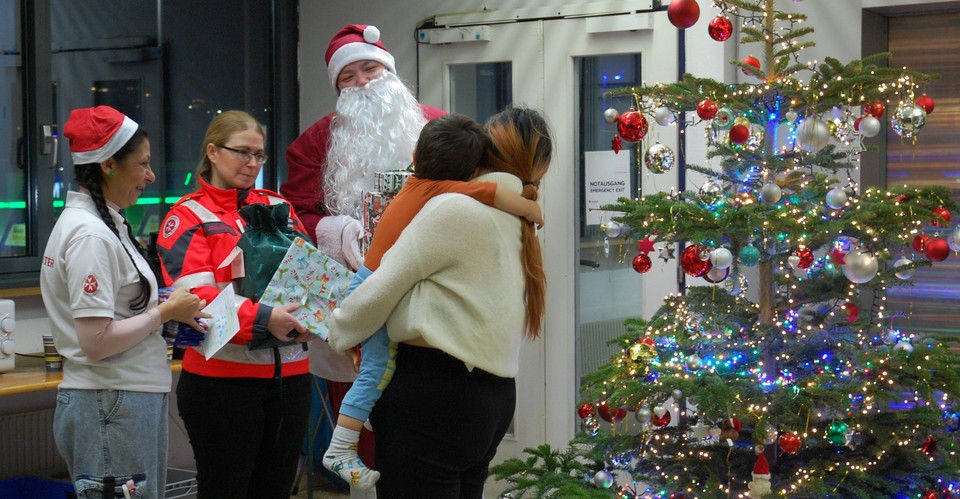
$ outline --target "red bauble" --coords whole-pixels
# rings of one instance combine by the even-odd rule
[[[711,21],[708,26],[708,33],[712,39],[722,42],[730,38],[733,28],[732,22],[727,17],[718,16]]]
[[[578,408],[577,412],[579,417],[584,418],[591,416],[595,414],[595,410],[593,404],[588,402],[583,404]]]
[[[937,217],[931,220],[931,224],[936,227],[943,227],[951,223],[952,217],[950,213],[946,208],[942,207],[938,207],[933,210],[934,215]]]
[[[699,18],[700,12],[699,6],[695,0],[672,0],[668,8],[668,18],[671,23],[678,28],[683,29],[689,28],[695,24]]]
[[[655,346],[655,340],[649,337],[644,337],[639,340],[639,344],[640,343],[646,344],[650,346]]]
[[[798,266],[805,269],[810,267],[813,263],[815,258],[813,251],[809,248],[804,247],[797,249],[796,254],[800,259]]]
[[[744,58],[742,62],[748,65],[752,66],[756,68],[758,73],[761,67],[760,62],[756,57],[751,55]],[[749,75],[753,75],[744,70],[742,70],[743,73]]]
[[[779,448],[788,454],[794,454],[801,448],[801,440],[798,435],[791,433],[787,433],[779,436]]]
[[[703,99],[697,106],[697,113],[700,118],[704,120],[712,119],[716,116],[718,109],[717,105],[714,101],[707,99]]]
[[[746,143],[749,139],[750,135],[749,129],[745,126],[740,124],[735,124],[730,128],[728,133],[730,142],[737,144],[742,144]]]
[[[919,234],[913,239],[912,244],[913,249],[918,252],[924,252],[925,245],[930,238],[923,234]]]
[[[648,130],[648,123],[646,119],[642,114],[635,110],[631,110],[622,114],[619,119],[617,127],[618,133],[623,139],[629,142],[635,142],[641,140],[646,134]]]
[[[935,491],[931,490],[927,490],[921,495],[920,499],[940,499],[938,495]]]
[[[723,273],[716,276],[714,276],[715,272],[711,271],[713,270],[707,272],[702,276],[705,281],[712,283],[717,283],[721,282],[726,279],[729,275],[731,267],[727,267],[723,269],[717,269]]]
[[[601,403],[598,407],[597,411],[601,418],[610,423],[617,422],[623,419],[626,415],[626,409],[620,408],[612,409],[607,403]]]
[[[929,260],[939,262],[944,260],[949,257],[950,251],[949,245],[945,240],[938,238],[929,238],[924,245],[924,253]]]
[[[652,263],[651,259],[647,254],[641,253],[636,256],[633,260],[632,264],[633,268],[636,272],[641,274],[645,273],[651,269]]]
[[[864,112],[878,119],[882,118],[885,112],[885,107],[883,103],[879,101],[868,103],[864,106]]]
[[[658,428],[662,428],[668,425],[672,419],[670,411],[665,409],[662,416],[658,417],[654,412],[651,419],[651,423]]]
[[[709,271],[712,266],[709,260],[704,260],[700,258],[701,248],[695,245],[686,248],[681,255],[681,266],[686,273],[694,277],[701,277]]]
[[[924,108],[925,112],[929,115],[934,110],[935,104],[933,99],[925,94],[915,99],[914,103]]]
[[[846,302],[842,307],[848,314],[846,321],[849,322],[853,322],[857,320],[859,316],[860,311],[858,306],[851,302]]]
[[[854,123],[853,128],[854,126],[855,131],[859,132],[860,130],[860,125],[862,118],[862,117],[855,119]]]

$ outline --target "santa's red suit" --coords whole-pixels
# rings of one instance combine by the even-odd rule
[[[318,221],[329,214],[324,204],[324,194],[322,184],[329,140],[331,120],[337,113],[331,113],[317,122],[300,135],[287,149],[286,157],[289,168],[287,181],[280,186],[280,193],[291,202],[311,237],[316,238],[316,228]],[[428,121],[448,113],[440,109],[421,105],[425,117]]]
[[[228,260],[231,256],[243,259],[234,253],[241,233],[237,224],[241,219],[238,210],[244,206],[257,203],[271,205],[288,202],[272,191],[261,189],[219,189],[201,179],[201,189],[182,198],[170,210],[165,218],[157,243],[165,284],[189,289],[201,299],[211,302],[225,286],[230,285],[236,277]],[[239,332],[208,361],[197,349],[187,348],[183,360],[183,370],[203,376],[267,378],[305,374],[309,371],[308,357],[301,344],[281,347],[282,371],[278,374],[272,349],[249,350],[246,343],[255,338],[270,336],[267,326],[272,308],[238,296],[237,310],[240,326]],[[303,232],[303,226],[292,211],[290,217],[294,228]]]

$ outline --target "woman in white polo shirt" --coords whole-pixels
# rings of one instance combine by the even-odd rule
[[[137,497],[164,498],[167,460],[167,408],[172,375],[166,359],[166,342],[160,335],[162,323],[175,319],[202,330],[194,317],[210,317],[199,311],[206,303],[183,289],[158,306],[157,279],[120,211],[134,204],[148,184],[156,180],[150,164],[150,145],[146,133],[133,120],[109,106],[73,110],[63,130],[69,141],[79,191],[69,191],[65,206],[48,240],[41,266],[41,294],[50,319],[55,345],[63,358],[63,382],[59,385],[54,423],[55,441],[67,464],[79,497],[116,497],[133,488]]]

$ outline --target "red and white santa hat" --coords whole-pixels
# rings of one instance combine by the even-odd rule
[[[771,476],[768,463],[764,455],[760,454],[753,470],[752,477],[755,479],[765,479],[769,480]]]
[[[100,163],[110,158],[129,141],[139,127],[137,123],[122,113],[109,106],[102,105],[97,107],[76,109],[72,111],[64,127],[64,134],[69,140],[69,145],[74,165],[94,163]]]
[[[396,74],[394,57],[387,50],[380,40],[380,31],[376,26],[351,24],[341,29],[331,40],[325,55],[329,78],[335,90],[338,90],[336,82],[339,74],[346,65],[362,60],[373,60],[381,63],[391,72]]]

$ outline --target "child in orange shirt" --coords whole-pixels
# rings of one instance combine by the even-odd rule
[[[491,141],[485,129],[470,117],[457,114],[449,114],[432,120],[423,128],[414,153],[415,172],[384,211],[369,249],[348,290],[347,295],[378,268],[383,254],[396,242],[403,230],[432,197],[446,193],[466,194],[485,204],[524,218],[542,228],[543,222],[540,207],[536,202],[504,189],[491,182],[467,182],[485,162]],[[396,344],[390,341],[385,327],[381,327],[373,336],[361,345],[360,373],[343,400],[330,444],[322,459],[323,466],[336,473],[359,491],[373,487],[380,474],[366,467],[357,454],[358,435],[374,404],[389,381],[395,368]]]

